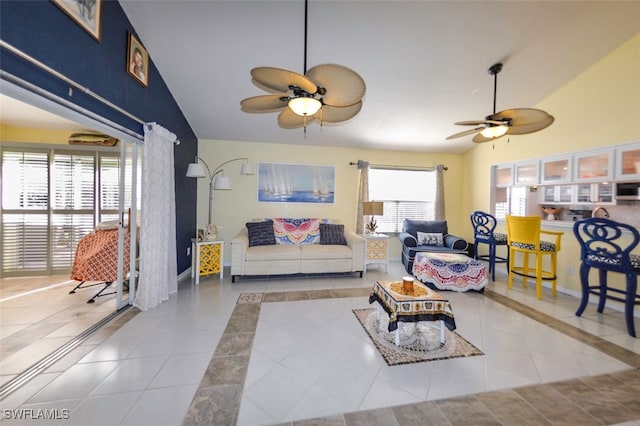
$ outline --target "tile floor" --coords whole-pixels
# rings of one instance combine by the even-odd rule
[[[79,282],[71,280],[68,274],[47,276],[6,278],[0,280],[0,385],[7,382],[40,359],[43,353],[48,353],[83,332],[102,319],[115,312],[116,306],[115,298],[109,295],[95,299],[95,303],[87,304],[87,300],[99,291],[103,286],[97,286],[79,289],[73,294],[68,294]]]
[[[474,424],[640,424],[640,342],[626,334],[622,313],[609,309],[601,316],[590,305],[582,319],[574,316],[578,300],[562,293],[555,299],[546,290],[542,301],[535,300],[535,287],[521,288],[517,280],[512,291],[506,290],[505,277],[499,274],[486,293],[443,293],[451,300],[456,318],[457,332],[483,351],[486,355],[388,367],[377,353],[351,310],[369,306],[367,296],[371,281],[404,276],[401,263],[391,263],[387,273],[370,269],[363,279],[351,276],[255,279],[241,280],[232,285],[229,279],[203,278],[199,286],[182,281],[177,294],[155,309],[144,312],[129,310],[127,321],[117,319],[0,402],[3,425],[48,424],[78,425],[321,424],[349,425]],[[241,293],[254,293],[253,298],[240,299]],[[55,417],[46,421],[36,415]],[[14,419],[19,414],[29,419]]]

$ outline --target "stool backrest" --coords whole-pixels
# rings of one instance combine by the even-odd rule
[[[493,242],[495,240],[494,235],[494,231],[497,225],[497,221],[495,217],[488,213],[481,211],[475,211],[471,214],[470,218],[474,231],[474,237],[476,240],[480,240],[489,242]]]
[[[604,218],[590,218],[575,222],[573,229],[575,235],[581,247],[581,261],[593,267],[616,272],[626,273],[639,268],[632,265],[630,254],[636,247],[640,241],[640,235],[637,229],[629,225]]]

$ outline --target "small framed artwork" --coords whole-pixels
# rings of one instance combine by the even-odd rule
[[[101,34],[101,14],[102,0],[52,0],[58,7],[77,23],[94,38],[99,42]]]
[[[148,85],[148,75],[149,57],[148,53],[141,43],[134,34],[130,33],[128,34],[127,55],[127,72],[138,82],[146,88]]]

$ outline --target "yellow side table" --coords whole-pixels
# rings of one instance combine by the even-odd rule
[[[218,273],[221,280],[223,279],[223,256],[224,240],[202,240],[192,239],[192,264],[191,277],[195,279],[195,283],[199,285],[199,277],[202,275],[209,275]]]

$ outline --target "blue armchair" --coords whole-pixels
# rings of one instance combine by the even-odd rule
[[[447,221],[423,220],[404,219],[402,232],[398,235],[402,245],[402,262],[407,272],[411,274],[414,260],[416,253],[423,252],[439,252],[468,254],[468,245],[467,241],[460,237],[448,233]]]

